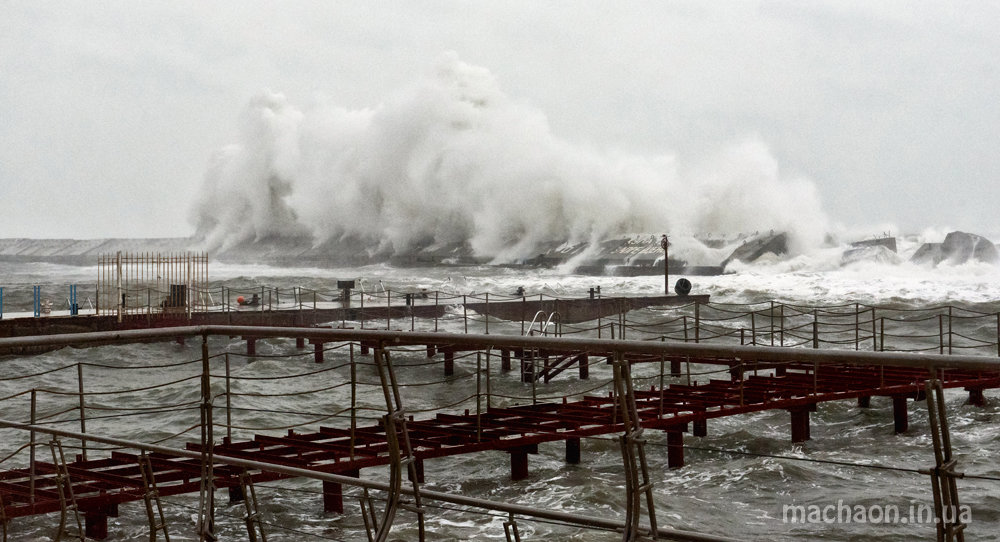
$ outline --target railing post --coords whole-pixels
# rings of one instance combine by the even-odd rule
[[[953,354],[953,307],[949,305],[948,310],[948,354],[951,355]]]
[[[489,335],[489,292],[485,292],[485,334]]]
[[[860,344],[860,308],[858,303],[855,303],[855,350],[858,351]]]
[[[939,354],[942,355],[944,354],[944,349],[945,345],[944,338],[944,332],[943,315],[938,313],[939,329]]]
[[[491,357],[491,348],[487,348],[486,355],[486,384],[487,406],[487,413],[492,406],[491,397],[491,377],[490,373]]]
[[[438,332],[439,304],[439,291],[435,291],[435,295],[434,328],[435,332]]]
[[[468,335],[468,324],[467,301],[467,296],[463,294],[463,309],[464,331]]]
[[[354,461],[355,453],[355,441],[357,425],[357,420],[356,416],[357,410],[356,406],[357,402],[357,380],[356,363],[354,351],[354,342],[349,342],[349,349],[350,372],[351,384],[351,422],[349,438],[350,440],[350,449],[349,447],[350,460]]]
[[[769,321],[770,333],[770,347],[775,345],[774,337],[775,333],[774,318],[774,312],[775,304],[773,300],[770,303]]]
[[[481,419],[482,411],[481,413],[482,364],[482,353],[477,351],[477,369],[476,392],[476,426],[477,434],[476,441],[480,443],[482,435]]]
[[[227,439],[231,440],[232,436],[232,426],[231,391],[231,374],[230,357],[227,351],[224,358],[225,360],[225,379],[226,401],[226,419]]]
[[[83,377],[83,368],[82,363],[77,362],[78,389],[80,416],[80,432],[84,434],[86,433],[86,418],[85,401]],[[83,460],[86,461],[87,457],[87,440],[81,440],[81,451]]]
[[[696,301],[695,304],[695,312],[694,335],[694,343],[700,343],[700,303]]]
[[[35,502],[36,462],[36,432],[32,429],[29,433],[29,442],[30,446],[29,455],[29,486],[30,502],[33,506]],[[37,392],[33,388],[30,393],[30,415],[29,419],[32,426],[36,425],[37,419]]]
[[[756,327],[755,320],[756,310],[751,313],[751,344],[756,347]]]
[[[885,351],[885,317],[880,317],[880,351]]]
[[[818,350],[819,346],[818,325],[818,312],[815,308],[813,313],[814,318],[813,323],[813,348]]]
[[[212,541],[216,540],[214,529],[214,450],[214,442],[210,372],[210,360],[208,346],[208,334],[202,334],[202,351],[201,394],[202,395],[201,432],[202,472],[201,483],[198,530],[201,541]]]
[[[391,329],[391,291],[385,289],[387,300],[387,313],[386,317],[387,323],[387,331]]]
[[[871,307],[872,339],[872,351],[874,352],[878,350],[876,326],[876,311],[875,307]]]
[[[780,340],[780,346],[784,347],[785,325],[784,312],[784,308],[785,304],[783,303],[779,306]]]

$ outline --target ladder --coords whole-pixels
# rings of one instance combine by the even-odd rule
[[[55,471],[55,486],[59,496],[60,504],[60,521],[56,537],[56,542],[63,540],[63,536],[85,542],[85,532],[81,520],[62,446],[58,438],[54,436],[49,445],[52,454]],[[72,510],[77,528],[77,534],[70,533],[67,528],[67,514]]]
[[[623,542],[639,541],[641,534],[639,524],[642,497],[645,493],[649,525],[649,537],[655,540],[657,536],[653,484],[650,478],[644,447],[645,441],[636,405],[633,384],[630,372],[630,364],[621,352],[617,352],[614,365],[614,384],[624,431],[620,439],[626,478],[626,507],[625,528],[623,534]]]
[[[164,514],[150,460],[144,449],[138,458],[138,464],[145,489],[143,496],[150,528],[150,542],[156,542],[157,538],[157,532],[162,531],[165,542],[170,541]]]
[[[248,538],[249,542],[267,542],[266,534],[264,530],[257,498],[251,476],[245,468],[239,477],[241,487],[244,498],[244,504],[246,508],[244,518],[248,533]]]
[[[374,504],[366,489],[361,500],[363,517],[370,542],[384,542],[389,534],[397,509],[402,508],[416,514],[418,519],[418,538],[420,542],[425,540],[424,510],[421,504],[417,467],[407,428],[407,418],[388,351],[381,342],[375,350],[374,356],[387,406],[387,413],[383,418],[390,458],[390,484],[385,512],[380,523],[377,519],[374,509]],[[401,502],[402,474],[405,469],[413,487],[413,504]]]

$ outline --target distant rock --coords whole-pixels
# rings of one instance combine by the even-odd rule
[[[994,263],[1000,262],[1000,252],[993,242],[979,235],[956,231],[948,233],[943,243],[925,243],[910,257],[913,263],[937,265],[944,262],[954,265],[975,261]]]
[[[769,253],[779,256],[788,252],[788,247],[787,234],[783,232],[781,233],[765,235],[747,241],[733,252],[733,253],[721,263],[721,267],[725,268],[727,264],[734,260],[738,260],[745,263],[753,262],[764,255]]]

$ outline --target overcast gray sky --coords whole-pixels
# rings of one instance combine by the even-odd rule
[[[996,212],[1000,196],[1000,5],[992,2],[797,2],[409,2],[162,2],[106,1],[50,2],[0,0],[0,237],[186,236],[194,230],[189,218],[213,152],[236,139],[241,113],[261,91],[282,92],[290,102],[305,105],[320,99],[350,109],[374,107],[433,68],[442,53],[454,50],[462,61],[489,70],[505,94],[544,113],[554,135],[577,146],[653,156],[673,153],[686,163],[699,163],[728,146],[752,139],[766,146],[785,175],[813,180],[829,218],[847,226],[894,224],[905,232],[945,226],[989,234],[1000,233]]]

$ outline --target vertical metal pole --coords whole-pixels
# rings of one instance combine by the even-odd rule
[[[80,416],[80,432],[86,435],[86,416],[85,401],[83,377],[83,368],[82,363],[77,362],[78,389]],[[87,459],[87,440],[81,440],[81,447],[82,457],[85,462]]]
[[[232,420],[231,397],[231,376],[230,357],[227,351],[224,358],[225,360],[225,377],[226,399],[226,413],[227,435],[227,439],[232,439]]]
[[[436,333],[438,330],[438,309],[439,291],[435,291],[435,304],[434,329]]]
[[[350,366],[351,388],[351,416],[350,439],[350,459],[354,461],[355,445],[355,437],[357,425],[356,412],[357,386],[356,364],[354,352],[354,342],[349,343]]]
[[[860,344],[860,308],[858,303],[855,303],[855,350],[858,351]]]
[[[784,312],[784,308],[785,304],[783,303],[779,306],[780,338],[780,346],[784,347],[785,325]]]
[[[944,340],[944,332],[943,315],[938,313],[939,327],[939,354],[942,355],[944,354],[944,349],[945,345]]]
[[[756,310],[751,313],[751,344],[756,347],[756,324],[755,320]]]
[[[33,429],[29,434],[29,441],[30,445],[29,456],[29,485],[30,501],[33,506],[35,502],[36,460],[36,434]],[[36,423],[37,417],[37,412],[36,408],[37,402],[37,392],[33,388],[30,393],[30,422],[33,427]]]
[[[124,302],[122,295],[122,270],[121,253],[119,250],[116,254],[116,266],[117,272],[116,277],[117,291],[116,304],[120,303],[117,316],[117,320],[120,324],[122,321],[122,314]]]
[[[485,334],[489,334],[489,294],[490,293],[486,292],[485,297]]]
[[[488,348],[486,352],[486,383],[487,405],[487,413],[492,406],[491,399],[491,380],[490,371],[491,353],[491,349]]]
[[[949,305],[948,310],[948,354],[951,355],[953,354],[953,307]]]
[[[477,369],[476,392],[476,418],[477,438],[477,442],[481,442],[482,433],[481,420],[482,411],[481,412],[482,364],[482,352],[477,352]]]
[[[696,301],[695,304],[695,314],[694,335],[695,335],[694,339],[695,344],[700,342],[700,303]]]
[[[775,345],[774,335],[775,336],[774,314],[775,304],[773,300],[770,303],[769,321],[770,329],[770,347]]]
[[[201,432],[202,469],[198,531],[201,541],[212,541],[216,540],[214,529],[214,445],[210,372],[210,362],[208,346],[208,334],[203,334],[202,353],[201,392],[202,397]]]
[[[813,323],[813,348],[817,350],[819,346],[818,325],[818,311],[814,309],[814,315],[813,313],[814,318]]]
[[[468,333],[468,325],[467,296],[463,294],[463,310],[464,330],[467,335]]]
[[[880,317],[880,351],[885,351],[885,317]]]
[[[387,323],[387,331],[391,329],[391,291],[385,290],[386,295],[387,299],[387,313],[386,317]]]
[[[669,240],[667,235],[663,234],[661,237],[661,246],[664,251],[664,294],[669,296],[669,275],[668,266],[669,262],[668,257]]]
[[[871,317],[872,327],[872,342],[873,340],[872,349],[873,352],[878,350],[876,328],[876,318],[875,307],[872,307],[871,311],[872,315]]]

